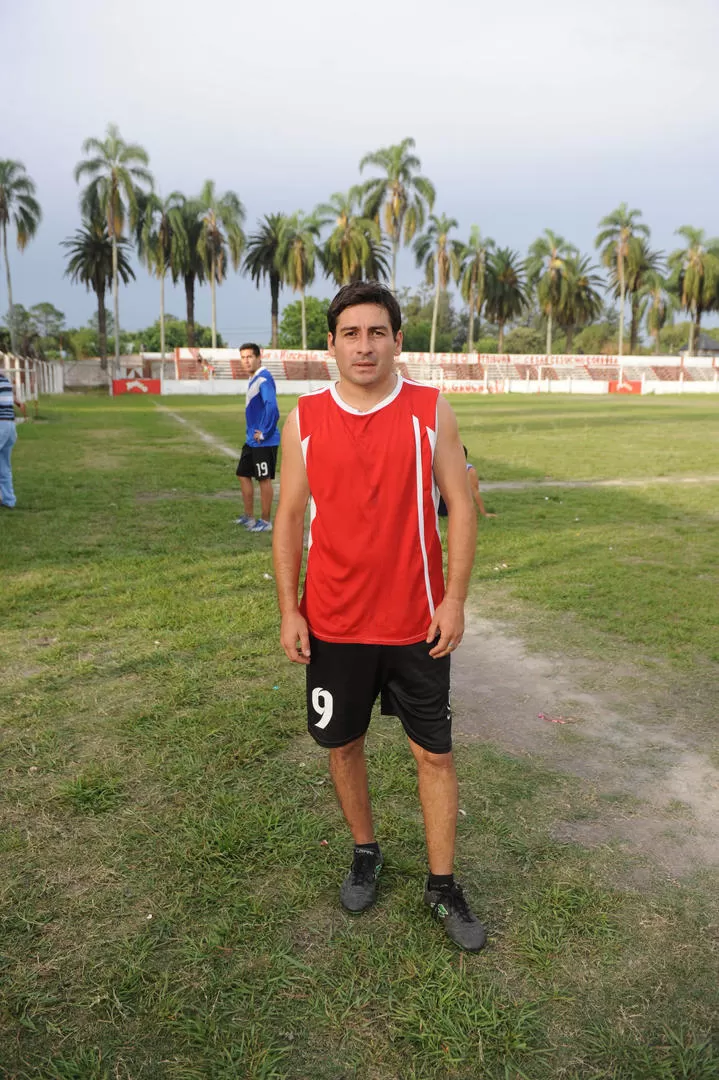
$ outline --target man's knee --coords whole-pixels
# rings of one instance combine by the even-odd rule
[[[363,735],[353,741],[338,747],[331,748],[329,752],[330,756],[330,761],[340,764],[352,763],[354,761],[362,758],[364,754],[364,747],[365,737]]]
[[[424,769],[442,773],[454,773],[454,768],[453,755],[451,751],[447,753],[433,753],[422,747],[410,740],[411,749],[417,763],[418,769]]]

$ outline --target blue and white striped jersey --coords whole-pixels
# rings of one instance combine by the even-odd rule
[[[4,372],[0,371],[0,421],[15,421],[14,403],[14,395],[12,385]]]

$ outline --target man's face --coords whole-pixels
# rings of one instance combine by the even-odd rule
[[[261,358],[255,355],[254,350],[250,349],[242,349],[240,354],[243,368],[252,372],[259,370]]]
[[[328,334],[328,350],[337,363],[341,378],[359,386],[372,386],[385,380],[392,371],[395,358],[400,355],[402,346],[402,334],[400,330],[394,339],[388,311],[384,307],[373,304],[357,304],[342,311],[337,321],[335,340]]]

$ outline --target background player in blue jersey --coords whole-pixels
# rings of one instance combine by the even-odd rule
[[[258,344],[246,343],[241,346],[241,359],[250,367],[251,373],[246,396],[246,440],[236,472],[240,482],[245,513],[235,521],[253,532],[272,531],[271,511],[276,462],[280,437],[278,428],[279,418],[275,382],[269,370],[261,365],[261,352]],[[254,496],[253,479],[258,480],[260,495],[260,518],[254,517]]]

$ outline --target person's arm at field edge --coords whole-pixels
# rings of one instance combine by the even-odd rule
[[[481,515],[485,517],[496,517],[496,514],[488,512],[484,506],[479,487],[478,475],[475,467],[471,465],[467,472],[469,480],[471,493],[474,501]]]
[[[427,642],[432,641],[439,630],[440,640],[430,653],[435,659],[450,653],[449,642],[456,648],[461,642],[464,632],[464,608],[476,546],[476,516],[467,479],[466,462],[455,415],[446,399],[440,396],[438,400],[438,429],[434,460],[435,478],[448,509],[447,549],[448,555],[447,585],[444,598],[436,610],[428,631]]]
[[[273,555],[276,585],[281,618],[280,641],[288,659],[294,662],[308,664],[310,657],[309,633],[307,624],[298,607],[298,592],[303,546],[305,510],[310,495],[299,432],[297,411],[295,407],[289,414],[282,433],[282,458],[280,476],[280,492],[273,533]]]

